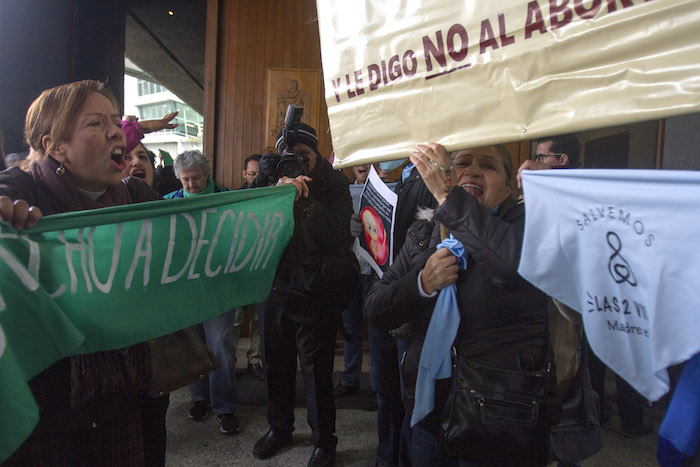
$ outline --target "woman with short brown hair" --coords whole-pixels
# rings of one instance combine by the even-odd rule
[[[16,229],[31,228],[44,215],[161,199],[142,180],[131,176],[122,184],[123,156],[127,151],[127,142],[114,96],[97,81],[80,81],[45,90],[32,104],[27,114],[25,132],[27,142],[31,148],[31,164],[27,172],[13,168],[0,173],[0,219],[10,222]],[[39,422],[30,436],[7,461],[5,465],[144,465],[144,446],[139,409],[140,399],[146,391],[148,382],[147,351],[144,343],[122,349],[63,358],[28,381],[39,407]],[[167,116],[157,126],[170,127]]]

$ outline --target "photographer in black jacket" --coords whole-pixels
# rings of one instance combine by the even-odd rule
[[[351,239],[349,227],[352,207],[347,178],[340,172],[333,170],[331,164],[318,153],[316,131],[306,124],[299,124],[291,140],[287,136],[287,126],[281,131],[276,144],[280,154],[265,154],[259,162],[260,171],[252,186],[293,184],[297,189],[294,207],[294,234],[280,261],[270,295],[260,306],[263,323],[263,336],[268,393],[267,416],[270,429],[254,446],[254,457],[266,460],[292,441],[294,414],[296,363],[298,354],[303,375],[309,423],[312,430],[311,442],[315,446],[308,465],[333,465],[335,461],[335,408],[332,377],[335,340],[339,312],[333,302],[352,279],[352,264],[345,264],[345,257],[355,259],[353,254],[348,255]],[[297,157],[300,175],[293,177],[281,175],[290,172],[279,165],[285,157]],[[334,298],[326,293],[335,288]],[[293,156],[284,149],[293,149]]]

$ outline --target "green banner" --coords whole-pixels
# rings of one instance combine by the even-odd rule
[[[225,192],[191,198],[160,201],[88,211],[72,212],[43,218],[35,228],[17,233],[8,224],[0,222],[0,387],[0,461],[6,459],[31,432],[38,419],[37,409],[26,381],[59,359],[70,355],[120,348],[187,327],[239,306],[262,301],[269,293],[279,260],[293,232],[293,202],[296,190],[289,186]]]

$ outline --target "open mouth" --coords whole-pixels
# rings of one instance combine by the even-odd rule
[[[137,170],[133,170],[130,175],[136,177],[143,179],[145,179],[145,172],[141,169],[135,169]]]
[[[482,197],[484,192],[483,188],[479,185],[471,183],[465,183],[460,186],[464,189],[464,190],[476,197]]]
[[[125,170],[123,169],[127,166],[126,165],[123,158],[122,149],[120,148],[115,148],[110,156],[116,168],[120,170]]]

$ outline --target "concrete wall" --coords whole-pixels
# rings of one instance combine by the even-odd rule
[[[655,168],[656,162],[656,153],[658,129],[658,120],[650,121],[586,131],[577,133],[577,136],[582,146],[582,152],[581,161],[585,160],[585,146],[586,142],[604,137],[627,132],[629,133],[628,163],[626,168],[643,169],[651,169]]]
[[[700,170],[700,113],[695,113],[666,119],[664,142],[663,169],[682,170]]]
[[[94,79],[106,82],[119,102],[123,103],[124,43],[124,4],[117,0],[0,0],[0,101],[2,108],[0,115],[0,131],[4,132],[6,152],[19,152],[25,150],[23,135],[24,118],[29,105],[43,90],[62,84],[84,79]]]

